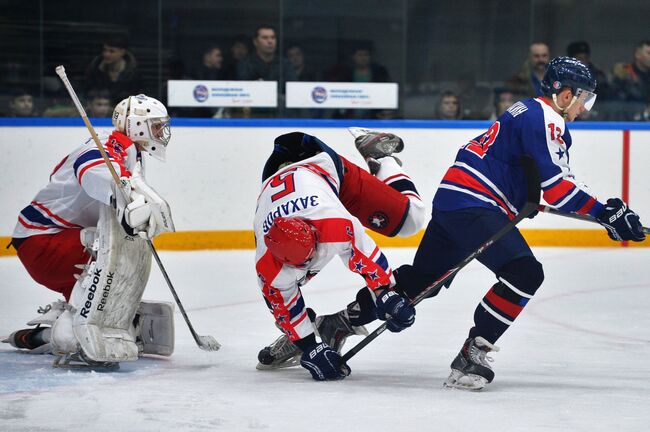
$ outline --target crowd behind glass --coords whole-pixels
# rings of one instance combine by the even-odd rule
[[[591,46],[586,40],[572,41],[560,49],[551,50],[547,43],[540,41],[532,42],[519,71],[512,71],[500,81],[487,84],[474,81],[471,75],[459,73],[455,81],[421,83],[418,87],[401,82],[400,108],[396,110],[342,109],[317,110],[237,108],[171,108],[171,115],[178,117],[249,118],[272,117],[397,119],[402,118],[422,118],[452,120],[466,119],[483,120],[495,119],[516,100],[541,95],[540,84],[546,65],[554,55],[567,55],[579,59],[589,67],[597,78],[598,104],[585,120],[650,121],[650,40],[630,41],[628,59],[613,59],[614,67],[606,72],[591,61]],[[116,103],[128,95],[146,93],[165,99],[167,79],[224,80],[278,80],[281,94],[286,81],[373,82],[400,82],[391,77],[391,72],[377,60],[383,48],[367,41],[349,45],[345,58],[319,70],[310,63],[311,53],[308,44],[288,43],[281,47],[278,31],[273,25],[261,24],[248,34],[234,35],[221,43],[206,43],[192,65],[177,58],[170,58],[157,81],[143,80],[138,61],[132,49],[135,44],[126,33],[106,34],[94,57],[88,58],[84,73],[73,79],[90,117],[109,117]],[[20,74],[21,64],[9,64],[2,79],[3,117],[76,117],[77,113],[55,76],[41,77],[36,84],[12,79],[12,66],[16,75]]]

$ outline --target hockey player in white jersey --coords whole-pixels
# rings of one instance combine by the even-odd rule
[[[48,183],[20,213],[12,238],[12,244],[25,268],[34,280],[49,289],[62,294],[65,301],[57,301],[40,310],[42,315],[28,323],[37,327],[16,331],[4,340],[16,347],[38,353],[51,352],[58,356],[59,364],[80,363],[84,365],[116,367],[119,361],[136,360],[139,351],[170,355],[173,350],[173,307],[170,303],[140,302],[150,270],[151,255],[144,239],[150,239],[165,231],[174,231],[169,205],[145,182],[141,156],[145,152],[162,161],[171,136],[167,111],[162,103],[143,94],[126,98],[116,106],[112,117],[115,130],[108,136],[100,137],[105,153],[123,182],[117,187],[99,150],[91,139],[63,158],[53,170]],[[144,329],[151,337],[141,338]]]
[[[365,231],[366,227],[388,235],[414,235],[422,226],[425,211],[417,191],[392,154],[404,147],[401,139],[391,134],[356,130],[356,144],[376,176],[372,176],[336,153],[316,137],[297,132],[277,137],[275,148],[264,169],[262,190],[258,199],[254,225],[256,240],[256,270],[266,303],[284,335],[260,352],[258,369],[273,369],[300,364],[309,371],[315,380],[333,380],[345,378],[351,372],[347,365],[341,364],[340,350],[345,338],[353,334],[364,334],[363,325],[377,318],[388,321],[388,328],[395,333],[411,326],[415,318],[415,309],[393,290],[395,284],[391,268],[385,256]],[[362,276],[366,284],[350,307],[336,314],[317,317],[306,305],[300,289],[337,254],[350,270]]]

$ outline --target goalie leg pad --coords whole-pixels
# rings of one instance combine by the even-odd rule
[[[58,300],[44,307],[39,307],[38,312],[39,316],[27,322],[27,325],[33,326],[40,325],[48,325],[52,326],[58,318],[64,311],[68,303]]]
[[[126,235],[117,220],[112,208],[108,206],[102,206],[97,229],[99,236],[99,248],[96,261],[91,264],[84,278],[80,279],[83,294],[78,297],[73,293],[72,300],[75,311],[73,326],[74,334],[80,345],[84,356],[91,361],[104,362],[135,361],[138,357],[138,349],[132,331],[132,324],[149,276],[151,264],[151,254],[146,242],[141,238]]]
[[[73,322],[74,318],[72,312],[67,309],[58,317],[51,330],[51,339],[50,341],[53,354],[61,355],[79,352],[79,344],[73,330]]]
[[[160,302],[142,301],[136,313],[134,324],[134,332],[137,344],[140,354],[152,354],[164,356],[171,356],[174,350],[174,304],[167,302]]]

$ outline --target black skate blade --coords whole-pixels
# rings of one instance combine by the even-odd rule
[[[119,362],[98,362],[88,363],[79,359],[67,356],[57,356],[54,361],[52,366],[57,369],[92,372],[113,372],[119,370]]]
[[[298,366],[300,365],[300,359],[301,355],[297,355],[299,356],[292,357],[288,359],[281,362],[266,364],[259,362],[256,367],[257,370],[267,371],[268,370],[274,370],[288,368]]]

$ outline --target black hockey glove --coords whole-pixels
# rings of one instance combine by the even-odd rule
[[[645,240],[645,235],[638,215],[634,212],[619,198],[609,198],[604,208],[597,216],[597,221],[607,229],[609,237],[613,240],[619,241],[630,240],[637,242]]]
[[[379,296],[376,301],[377,315],[379,319],[387,321],[387,328],[392,332],[399,332],[409,327],[414,323],[416,311],[414,307],[410,305],[406,299],[394,291],[386,291]]]
[[[322,342],[310,347],[303,351],[300,362],[301,366],[308,370],[311,374],[314,380],[320,381],[331,380],[340,380],[350,375],[351,370],[347,365],[342,364],[340,354],[335,351],[326,344]]]

